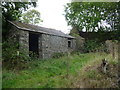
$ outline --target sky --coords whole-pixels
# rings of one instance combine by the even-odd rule
[[[63,32],[66,34],[70,34],[69,33],[71,29],[71,27],[67,25],[67,21],[65,20],[65,16],[62,14],[66,13],[64,11],[64,5],[66,5],[66,4],[71,2],[71,0],[38,0],[37,5],[36,9],[35,7],[34,9],[39,11],[41,14],[41,20],[42,18],[43,22],[37,25],[42,26],[43,26],[43,27],[55,29]],[[98,23],[98,27],[102,26],[103,27],[111,27],[106,21],[100,20],[102,21]],[[86,28],[84,27],[83,31],[86,31]],[[32,7],[31,9],[33,9]]]
[[[65,19],[65,16],[63,15],[64,13],[64,5],[67,5],[65,4],[70,2],[70,0],[38,0],[37,5],[37,7],[35,9],[39,11],[41,14],[41,19],[44,21],[40,24],[39,25],[44,27],[51,28],[61,31],[67,34],[70,32],[71,27],[67,25],[67,23]]]

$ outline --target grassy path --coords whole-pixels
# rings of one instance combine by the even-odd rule
[[[94,53],[90,53],[88,54],[80,54],[76,55],[76,54],[68,56],[60,57],[62,58],[56,59],[40,60],[33,61],[28,64],[29,68],[29,69],[18,71],[14,71],[14,72],[10,70],[3,69],[3,88],[50,88],[75,87],[84,87],[87,85],[83,85],[86,83],[79,83],[78,85],[78,82],[83,82],[83,78],[84,80],[87,76],[92,77],[92,73],[94,75],[95,73],[91,71],[92,72],[86,73],[84,72],[88,72],[87,70],[93,65],[97,65],[97,63],[99,63],[101,59],[105,57],[109,58],[106,54]]]

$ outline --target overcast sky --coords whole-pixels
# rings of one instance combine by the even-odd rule
[[[69,4],[71,0],[38,0],[37,5],[37,7],[35,9],[39,11],[41,14],[41,19],[44,21],[40,24],[38,25],[48,28],[52,28],[63,32],[67,34],[70,32],[71,27],[67,25],[67,23],[65,19],[65,16],[62,14],[66,13],[64,11],[64,4],[65,6],[68,2]],[[101,21],[101,25],[103,27],[108,26],[106,27],[111,27],[110,25],[105,22],[107,21]],[[86,30],[84,26],[83,32],[84,31]],[[101,26],[99,25],[100,23],[99,21],[98,26]],[[32,7],[31,9],[33,9]]]
[[[70,0],[38,0],[37,5],[38,5],[35,9],[39,11],[41,14],[41,18],[43,21],[40,25],[40,26],[44,26],[44,27],[56,29],[61,31],[65,33],[69,33],[70,29],[70,25],[68,28],[67,23],[63,14],[64,14],[64,5],[67,5],[65,4],[70,2]]]

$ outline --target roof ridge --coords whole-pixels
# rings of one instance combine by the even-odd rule
[[[9,22],[18,28],[24,30],[36,32],[47,34],[59,36],[63,37],[74,38],[74,37],[64,33],[55,29],[49,28],[44,27],[36,25],[25,23],[23,23],[19,21],[9,21]]]
[[[14,21],[17,22],[24,24],[35,26],[48,29],[53,30],[55,30],[65,34],[65,33],[59,30],[53,28],[49,28],[37,25],[25,23],[18,21]],[[66,35],[67,35],[67,34],[66,33]]]

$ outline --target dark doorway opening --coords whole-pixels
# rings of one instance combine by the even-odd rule
[[[68,46],[70,49],[71,45],[71,41],[68,41]]]
[[[71,48],[72,47],[72,43],[71,40],[73,39],[69,38],[68,39],[68,48]]]
[[[38,41],[39,35],[34,33],[29,33],[29,48],[30,54],[28,55],[33,56],[39,57],[37,56],[39,56],[39,52]]]

